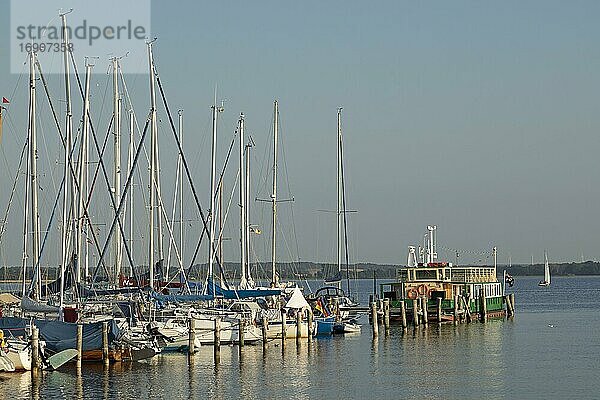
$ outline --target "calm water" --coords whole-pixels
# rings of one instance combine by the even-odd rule
[[[78,376],[74,368],[44,373],[33,382],[30,374],[0,374],[0,398],[129,399],[268,398],[320,399],[373,398],[448,398],[455,399],[504,398],[600,398],[600,277],[555,277],[551,288],[537,288],[538,278],[517,277],[515,286],[517,314],[513,321],[494,321],[484,324],[420,328],[405,335],[393,326],[388,336],[382,332],[374,344],[371,338],[371,328],[365,319],[361,335],[317,339],[310,345],[304,341],[297,347],[295,341],[289,339],[283,352],[278,342],[271,342],[264,353],[261,346],[246,346],[240,358],[237,347],[222,347],[220,364],[214,365],[212,347],[201,348],[191,362],[182,354],[161,355],[145,362],[116,364],[107,369],[95,364],[84,364],[82,374]],[[361,281],[359,287],[363,299],[372,289],[372,281]]]

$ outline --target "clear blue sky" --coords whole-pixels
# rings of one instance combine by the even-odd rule
[[[598,151],[600,147],[600,4],[596,1],[504,1],[500,2],[448,1],[412,2],[399,1],[209,2],[152,2],[152,35],[159,38],[155,48],[158,67],[173,107],[186,109],[186,143],[197,166],[195,173],[207,205],[209,109],[217,84],[220,97],[226,99],[219,149],[222,160],[240,111],[246,114],[248,128],[257,142],[255,179],[257,192],[268,144],[273,99],[279,99],[286,164],[294,202],[294,218],[302,260],[334,261],[334,217],[315,210],[335,208],[335,160],[336,108],[342,105],[349,207],[359,212],[349,218],[354,260],[396,263],[406,260],[406,245],[418,243],[427,224],[438,224],[439,244],[444,247],[484,252],[497,245],[501,263],[511,254],[513,262],[529,262],[532,253],[540,263],[545,248],[553,260],[598,259],[600,181]],[[0,43],[0,95],[14,91],[19,75],[10,74],[6,43]],[[147,76],[131,75],[140,115],[147,112]],[[236,259],[237,218],[232,217],[230,229],[229,259]],[[15,164],[16,143],[5,138],[2,145],[11,166]],[[8,34],[8,1],[0,5],[0,30]],[[268,233],[265,206],[253,203],[257,220]],[[268,236],[255,239],[259,258],[268,250]],[[10,118],[26,123],[25,109],[16,105]],[[11,184],[13,171],[0,177],[4,189]],[[0,203],[4,209],[9,189],[0,191]],[[22,106],[26,107],[26,86],[20,84]],[[296,251],[292,235],[288,233],[289,247]],[[284,215],[284,232],[292,231]],[[290,258],[282,246],[282,259]],[[453,254],[440,251],[442,258]]]

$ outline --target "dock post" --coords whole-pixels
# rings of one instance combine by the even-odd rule
[[[31,363],[32,369],[32,373],[37,373],[40,364],[39,349],[39,331],[36,326],[32,324],[31,329],[31,349],[32,365]]]
[[[437,320],[438,324],[441,324],[442,322],[442,298],[438,297],[437,299],[436,297],[437,307],[437,313],[436,311],[437,316]]]
[[[453,317],[453,321],[454,325],[458,325],[459,321],[458,313],[459,297],[460,296],[456,295],[454,297]]]
[[[467,323],[471,323],[472,321],[471,308],[470,310],[471,300],[471,294],[469,293],[467,297],[463,299],[465,309],[466,321]]]
[[[516,294],[512,293],[510,295],[510,301],[512,312],[512,316],[514,316],[515,312],[515,295]]]
[[[480,320],[481,322],[485,322],[487,317],[487,307],[485,293],[484,287],[482,285],[480,293]]]
[[[503,299],[506,304],[506,314],[507,318],[510,318],[512,313],[511,311],[510,296],[511,295],[506,295],[502,297],[504,298]]]
[[[102,350],[103,360],[104,364],[107,365],[109,364],[109,355],[108,334],[108,323],[109,322],[105,321],[102,324],[102,346],[103,352]]]
[[[378,336],[378,320],[377,301],[376,303],[375,301],[371,303],[371,312],[372,320],[373,332],[373,336],[374,338]]]
[[[81,369],[82,365],[82,354],[83,330],[83,326],[80,322],[77,325],[77,337],[76,342],[77,356],[77,360],[76,365],[77,369]]]
[[[188,327],[188,353],[190,354],[194,354],[195,350],[195,322],[194,318],[190,318],[189,320]]]
[[[419,324],[419,316],[418,309],[417,300],[416,298],[412,300],[413,316],[413,323],[416,328]]]
[[[308,340],[309,342],[312,341],[312,338],[314,334],[313,327],[313,313],[311,309],[308,309],[307,311],[308,313],[308,317],[307,315],[308,321]]]
[[[302,325],[303,309],[298,309],[296,315],[296,342],[299,343],[302,335]]]
[[[238,328],[238,333],[239,347],[240,353],[243,346],[244,348],[245,342],[244,344],[245,338],[244,339],[245,329],[245,321],[241,316],[240,318]]]
[[[426,328],[428,325],[428,298],[425,296],[424,295],[421,299],[422,311],[423,319],[423,323]]]
[[[384,326],[387,334],[390,328],[390,299],[384,299],[383,302],[384,322]]]
[[[268,337],[267,332],[268,334],[268,318],[265,316],[263,316],[262,335],[262,339],[263,349],[265,349],[267,344]]]
[[[214,321],[214,346],[213,344],[214,355],[215,361],[218,361],[220,357],[220,348],[221,342],[220,343],[221,336],[220,338],[221,330],[221,321],[220,317],[216,317]]]
[[[284,346],[285,346],[287,322],[287,317],[286,312],[282,307],[281,314],[281,330],[282,350]]]
[[[401,310],[402,326],[403,330],[406,330],[407,328],[407,323],[406,308],[405,301],[403,300],[400,301]]]

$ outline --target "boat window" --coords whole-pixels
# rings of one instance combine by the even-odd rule
[[[416,271],[416,280],[435,280],[436,278],[436,270],[420,269]]]

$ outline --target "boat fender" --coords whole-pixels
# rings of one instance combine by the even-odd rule
[[[413,288],[411,288],[408,292],[407,294],[409,299],[413,300],[417,298],[417,291]]]
[[[427,286],[423,284],[421,284],[418,288],[417,290],[419,295],[425,295],[427,292]]]

